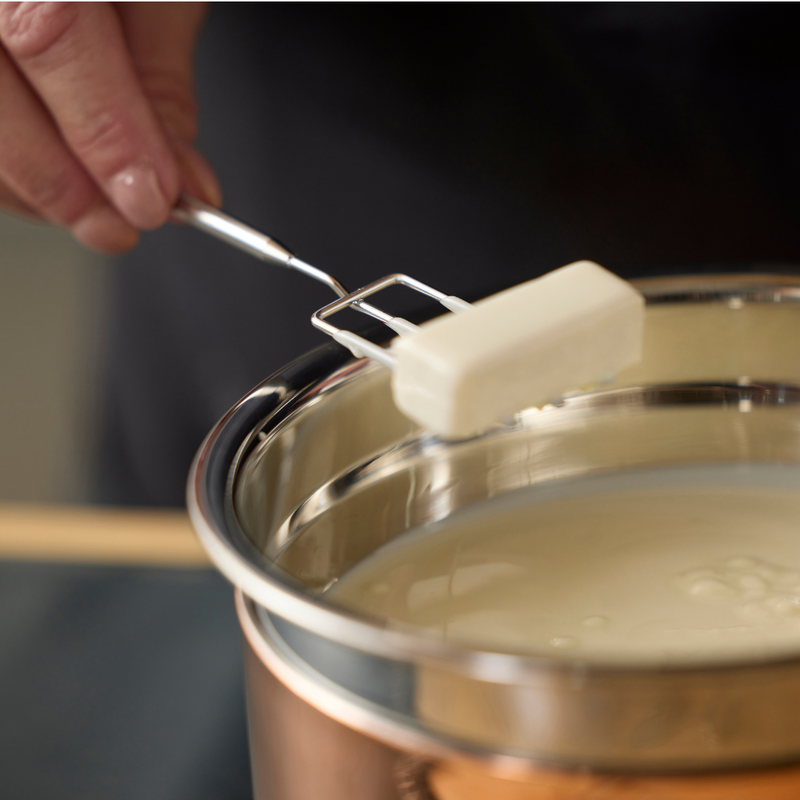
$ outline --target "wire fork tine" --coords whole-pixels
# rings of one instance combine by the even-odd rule
[[[350,350],[357,357],[369,357],[392,369],[397,365],[394,356],[386,349],[350,331],[344,330],[327,321],[329,317],[347,308],[351,308],[378,319],[401,336],[408,335],[418,330],[417,326],[400,317],[392,316],[370,305],[364,304],[363,300],[391,286],[402,285],[438,301],[452,312],[459,313],[469,310],[472,305],[454,296],[445,294],[409,276],[402,274],[391,274],[336,300],[314,313],[311,319],[313,325]],[[380,317],[372,312],[379,311]]]

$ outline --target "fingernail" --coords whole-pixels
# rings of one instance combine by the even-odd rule
[[[137,244],[139,237],[138,231],[126,222],[115,209],[104,203],[95,207],[85,214],[72,227],[72,233],[78,241],[90,248],[108,254],[118,254],[128,251]]]
[[[130,165],[115,175],[109,183],[109,194],[113,203],[127,221],[136,228],[150,230],[158,227],[166,221],[170,210],[168,202],[161,190],[153,164],[147,160],[143,159]]]
[[[205,158],[199,151],[189,146],[180,149],[180,156],[183,167],[184,177],[183,190],[217,207],[222,205],[222,194],[217,177]]]

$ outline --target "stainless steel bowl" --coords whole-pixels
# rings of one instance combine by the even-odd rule
[[[643,360],[604,391],[570,397],[558,406],[523,412],[513,426],[499,426],[481,437],[453,444],[425,434],[394,409],[387,370],[367,361],[354,361],[335,346],[323,347],[294,363],[249,393],[212,431],[197,456],[189,482],[189,506],[198,534],[218,567],[239,589],[240,616],[247,639],[254,763],[262,797],[274,783],[276,734],[265,715],[290,729],[297,714],[282,717],[263,692],[281,693],[263,665],[298,697],[378,747],[372,757],[386,766],[363,793],[344,792],[341,797],[393,797],[414,791],[458,798],[469,794],[447,794],[453,765],[467,759],[484,779],[509,780],[527,788],[519,797],[629,797],[625,794],[593,794],[609,774],[645,784],[692,775],[726,773],[726,800],[737,797],[729,771],[761,769],[758,798],[800,797],[800,776],[778,766],[800,763],[800,656],[695,666],[631,666],[582,660],[569,653],[524,655],[456,647],[424,632],[329,606],[319,594],[337,578],[383,544],[413,527],[442,519],[492,497],[542,483],[655,468],[738,463],[785,467],[800,464],[800,278],[736,275],[639,281],[648,302]],[[277,797],[312,797],[287,780]],[[549,781],[560,781],[562,794],[531,794]],[[337,798],[331,770],[320,785]],[[570,795],[578,775],[586,789]],[[663,793],[651,797],[718,796]],[[271,778],[257,765],[271,762]]]

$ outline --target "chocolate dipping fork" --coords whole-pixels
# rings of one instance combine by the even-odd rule
[[[293,269],[328,286],[339,298],[312,314],[311,323],[359,357],[374,359],[392,370],[392,390],[395,404],[408,417],[445,438],[473,437],[525,408],[544,405],[571,389],[607,380],[621,368],[640,359],[644,314],[644,298],[635,288],[612,273],[589,261],[577,262],[473,304],[441,292],[405,274],[391,274],[350,293],[337,279],[300,259],[274,239],[193,198],[183,196],[173,211],[173,216],[267,262]],[[365,300],[392,285],[402,285],[437,301],[454,314],[446,314],[420,326],[389,314]],[[354,333],[335,326],[328,318],[349,307],[385,324],[399,335],[387,349]]]

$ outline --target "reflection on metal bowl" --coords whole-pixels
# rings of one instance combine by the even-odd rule
[[[566,651],[549,654],[470,648],[424,631],[329,605],[320,594],[352,567],[408,529],[442,520],[491,498],[540,484],[651,469],[744,464],[796,467],[800,460],[800,277],[711,276],[640,281],[648,300],[643,361],[600,392],[575,395],[466,442],[447,443],[418,430],[392,406],[388,371],[327,346],[299,360],[252,391],[213,429],[197,457],[189,483],[189,507],[199,536],[217,565],[238,587],[238,609],[245,635],[251,741],[257,798],[371,800],[391,798],[570,800],[701,800],[774,800],[800,797],[800,652],[707,663],[640,664],[606,663]]]

